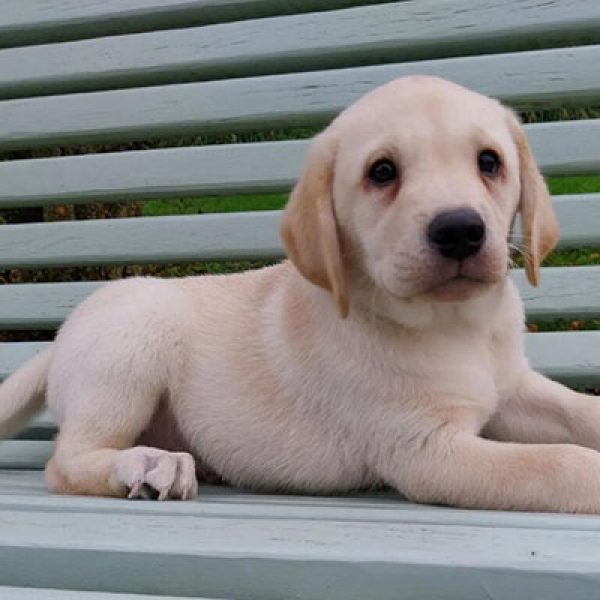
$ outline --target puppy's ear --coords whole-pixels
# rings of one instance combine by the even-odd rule
[[[543,178],[540,173],[530,148],[524,131],[515,115],[510,112],[509,117],[510,126],[518,152],[521,190],[518,210],[521,212],[524,259],[526,274],[529,281],[533,286],[538,286],[540,277],[540,265],[543,260],[553,249],[558,241],[559,229],[557,220],[549,193]]]
[[[337,221],[335,215],[332,191],[334,166],[337,147],[337,142],[332,133],[327,131],[314,138],[302,175],[292,192],[282,220],[281,236],[289,258],[304,277],[314,284],[331,292],[335,298],[341,317],[347,317],[349,308]]]

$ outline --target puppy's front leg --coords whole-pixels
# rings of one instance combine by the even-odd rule
[[[486,425],[484,431],[485,436],[496,440],[532,443],[572,443],[600,450],[600,399],[576,392],[531,370],[526,373],[517,389],[508,397],[500,401],[497,411]]]
[[[385,481],[413,500],[426,503],[443,504],[467,508],[590,513],[600,513],[600,453],[583,447],[565,444],[523,444],[499,442],[485,439],[452,424],[444,424],[406,445],[397,440],[395,446],[387,456],[383,452],[379,470]]]

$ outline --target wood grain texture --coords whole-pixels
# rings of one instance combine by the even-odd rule
[[[19,206],[66,202],[85,203],[94,201],[113,202],[128,199],[182,197],[198,195],[278,192],[290,190],[300,171],[308,145],[303,139],[292,141],[223,145],[138,151],[43,159],[36,159],[0,162],[0,206]]]
[[[578,195],[562,195],[553,197],[553,203],[558,219],[560,227],[560,237],[557,248],[580,248],[586,246],[598,247],[600,243],[600,194],[582,194]],[[514,234],[519,235],[520,230],[518,221]]]
[[[512,275],[517,284],[525,306],[527,317],[531,320],[541,320],[561,318],[568,319],[591,319],[600,317],[600,265],[591,267],[545,268],[541,269],[541,280],[539,288],[534,288],[527,282],[524,271],[520,269],[513,271]]]
[[[11,284],[0,286],[0,327],[11,329],[56,329],[76,305],[105,283],[87,281],[85,282],[51,283]]]
[[[3,0],[0,15],[0,47],[19,46],[30,44],[50,43],[83,38],[123,34],[150,30],[238,20],[313,10],[325,10],[365,4],[362,0],[286,0],[285,4],[278,0],[85,0]]]
[[[339,12],[242,22],[253,17],[366,4],[350,0],[25,0],[4,0],[0,13],[0,47],[112,35],[117,37],[0,51],[0,98],[87,91],[92,93],[0,101],[0,148],[8,149],[321,124],[365,92],[394,77],[415,72],[438,74],[525,108],[597,103],[600,99],[600,46],[585,46],[598,40],[600,5],[595,1],[478,0],[415,0]],[[21,440],[0,441],[0,597],[9,600],[154,600],[179,597],[250,598],[396,599],[435,598],[454,600],[505,597],[586,600],[597,595],[600,573],[596,544],[600,517],[464,511],[408,504],[392,493],[326,498],[250,494],[225,488],[202,488],[199,501],[182,503],[134,503],[109,499],[48,496],[40,470],[52,450],[53,418],[46,412],[38,416]],[[0,164],[0,206],[288,190],[299,172],[306,141],[234,147],[177,149]],[[6,226],[0,239],[0,266],[29,266],[151,262],[279,256],[278,212]],[[544,269],[540,291],[525,286],[522,273],[515,274],[531,315],[592,317],[600,313],[600,267]],[[567,383],[597,385],[600,380],[600,332],[527,334],[526,350],[536,368]],[[545,124],[529,128],[536,155],[546,174],[590,173],[600,170],[599,120],[567,124]],[[64,284],[0,287],[0,325],[53,327],[99,282]],[[600,195],[555,198],[563,233],[563,248],[600,243]],[[0,377],[5,377],[47,343],[0,344]],[[537,46],[582,44],[578,47],[476,57],[421,60],[457,54],[521,50]],[[227,78],[223,81],[182,83],[207,78]],[[402,63],[366,67],[381,60]],[[310,73],[274,75],[296,70]],[[233,20],[241,22],[198,27]]]
[[[284,255],[279,235],[280,211],[231,213],[99,220],[70,221],[47,223],[17,224],[3,227],[0,239],[0,267],[38,267],[107,264],[133,264],[209,260],[236,260],[261,258],[274,259]],[[555,203],[561,226],[560,247],[567,248],[598,244],[600,232],[597,225],[600,221],[600,195],[557,197]]]
[[[90,592],[86,592],[67,590],[60,590],[25,588],[20,588],[0,586],[0,597],[3,600],[178,600],[173,596],[160,596],[140,594],[121,594]],[[209,600],[204,598],[197,598],[197,600]]]
[[[442,76],[521,108],[546,107],[562,104],[592,104],[600,99],[600,71],[595,67],[600,59],[600,45],[581,47],[395,64],[206,82],[12,100],[0,102],[0,148],[9,149],[49,145],[158,138],[175,135],[323,124],[363,94],[377,86],[400,76],[418,73]]]
[[[572,331],[568,332],[551,332],[531,334],[526,335],[525,342],[526,353],[530,360],[532,367],[553,379],[572,385],[582,385],[594,387],[600,383],[600,331]]]
[[[52,454],[53,442],[49,440],[55,431],[55,427],[48,427],[49,436],[47,440],[32,440],[28,439],[8,440],[0,440],[0,469],[12,469],[37,470],[42,469]]]
[[[189,502],[130,502],[112,499],[49,496],[40,471],[0,471],[0,543],[6,546],[0,564],[0,577],[10,585],[19,585],[28,576],[28,586],[47,586],[41,589],[95,587],[141,592],[150,591],[197,597],[201,594],[237,598],[303,597],[352,599],[370,597],[367,586],[378,591],[377,598],[481,598],[482,584],[491,597],[526,597],[519,594],[534,594],[539,585],[558,589],[543,598],[561,598],[561,594],[583,599],[597,584],[595,552],[589,550],[598,527],[599,517],[491,511],[469,511],[407,503],[388,492],[329,497],[291,496],[253,494],[225,487],[201,486],[199,499]],[[72,600],[130,600],[123,598],[77,596]],[[37,600],[39,596],[16,596],[15,600]]]
[[[393,523],[408,522],[418,524],[437,522],[449,525],[487,527],[508,527],[521,530],[525,536],[528,529],[551,528],[557,530],[576,529],[596,533],[600,517],[541,513],[465,510],[446,507],[416,504],[405,501],[393,490],[358,492],[335,496],[317,496],[269,493],[256,493],[223,485],[215,486],[201,484],[198,498],[190,502],[128,502],[118,499],[48,495],[42,474],[37,470],[0,470],[0,509],[51,513],[70,511],[85,513],[139,514],[149,516],[188,516],[210,518],[255,518],[332,520],[338,517],[349,523],[369,521]]]
[[[253,193],[288,192],[299,175],[309,144],[306,140],[177,148],[40,159],[18,160],[0,162],[0,207],[44,205],[58,203],[118,202],[122,200]],[[600,172],[600,119],[526,125],[526,130],[539,165],[546,175],[571,175]]]
[[[278,233],[280,217],[280,211],[137,218],[105,220],[71,221],[6,226],[0,239],[0,264],[52,266],[57,265],[129,264],[156,262],[175,262],[195,260],[219,260],[281,257],[283,253]]]
[[[498,0],[464,0],[459,11],[454,0],[412,0],[401,2],[320,13],[314,13],[174,30],[155,31],[142,34],[117,36],[37,47],[19,48],[0,52],[0,98],[5,98],[107,89],[310,70],[444,57],[472,53],[537,49],[548,43],[574,44],[600,35],[600,5],[594,0],[564,0],[560,2],[540,3],[536,0],[509,2]]]
[[[590,319],[600,317],[600,265],[590,267],[542,268],[541,283],[538,288],[534,288],[527,282],[524,272],[520,269],[513,271],[512,275],[517,284],[524,302],[528,319],[542,320],[559,318]],[[11,284],[0,286],[0,326],[4,329],[56,329],[74,308],[88,296],[106,283],[102,282],[70,282],[58,283]]]
[[[558,521],[568,523],[568,528],[492,526],[446,523],[442,511],[430,513],[429,521],[419,523],[401,519],[402,509],[388,500],[387,511],[398,510],[399,521],[379,521],[376,516],[348,521],[343,512],[326,519],[276,517],[252,518],[221,516],[170,515],[168,503],[158,506],[159,513],[91,511],[3,509],[0,513],[0,578],[10,586],[27,586],[67,589],[92,588],[102,592],[157,593],[176,595],[251,598],[320,598],[354,600],[369,598],[375,588],[381,600],[424,597],[454,600],[481,599],[482,587],[490,597],[534,597],[537,590],[544,589],[544,599],[591,598],[600,580],[599,566],[593,548],[595,536],[589,525],[598,523],[597,517],[557,516]]]

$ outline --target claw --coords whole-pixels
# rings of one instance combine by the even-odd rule
[[[182,453],[171,453],[158,449],[139,446],[121,451],[117,465],[117,475],[128,489],[127,498],[132,499],[157,499],[161,501],[172,499],[187,499],[195,496],[197,489],[193,456]]]

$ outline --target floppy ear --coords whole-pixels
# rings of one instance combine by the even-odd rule
[[[316,137],[311,147],[302,175],[292,192],[283,216],[281,235],[288,255],[292,262],[304,277],[314,284],[332,292],[341,316],[346,317],[349,309],[337,221],[335,216],[332,192],[333,174],[337,142],[331,133],[326,132]]]
[[[547,187],[534,159],[525,134],[516,116],[511,114],[510,119],[513,136],[518,152],[521,188],[519,206],[522,224],[524,259],[527,278],[533,286],[538,286],[540,277],[540,264],[556,245],[559,235],[558,223]]]

